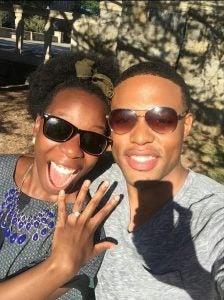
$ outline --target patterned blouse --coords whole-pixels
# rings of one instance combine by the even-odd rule
[[[39,263],[48,257],[50,253],[55,224],[57,217],[57,206],[53,203],[32,198],[21,192],[16,185],[14,179],[14,174],[17,161],[20,156],[14,155],[0,155],[0,237],[0,280],[3,281],[16,275]],[[69,291],[58,299],[63,300],[90,300],[94,299],[94,290],[96,274],[100,266],[103,255],[95,258],[81,268],[77,275],[65,286],[71,288]],[[101,232],[97,232],[95,237],[98,241],[103,235],[103,229]],[[72,208],[72,204],[67,204],[67,211],[70,212]]]

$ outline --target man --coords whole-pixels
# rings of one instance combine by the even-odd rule
[[[192,115],[190,111],[190,97],[188,89],[183,79],[172,67],[160,61],[152,61],[138,64],[125,71],[121,76],[116,86],[108,121],[111,128],[111,136],[113,141],[112,152],[116,163],[92,184],[94,190],[103,179],[109,179],[112,184],[109,195],[114,185],[114,193],[123,195],[123,199],[104,224],[106,236],[117,240],[117,245],[115,249],[107,251],[98,274],[98,284],[96,290],[96,299],[105,300],[144,300],[148,299],[157,300],[185,300],[192,299],[196,300],[224,299],[224,187],[220,184],[205,176],[184,168],[181,162],[181,154],[183,142],[188,135],[192,125]]]

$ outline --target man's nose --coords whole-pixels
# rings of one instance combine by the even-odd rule
[[[130,132],[130,141],[137,144],[142,145],[146,144],[147,143],[151,143],[153,142],[155,137],[154,132],[148,125],[146,122],[144,117],[138,117],[137,121],[135,125]]]
[[[82,158],[84,157],[84,153],[82,149],[80,147],[80,134],[76,134],[76,135],[72,137],[72,138],[67,141],[61,143],[59,147],[60,147],[60,149],[67,157],[72,158]]]

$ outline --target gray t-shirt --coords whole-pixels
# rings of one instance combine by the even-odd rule
[[[111,184],[118,182],[110,189],[109,194],[123,194],[123,200],[104,223],[106,236],[116,239],[118,243],[116,249],[107,251],[98,274],[98,283],[96,289],[96,300],[149,300],[186,300],[190,299],[201,300],[224,299],[224,186],[203,175],[190,171],[185,183],[181,190],[163,206],[161,210],[147,222],[129,234],[127,229],[129,222],[129,206],[126,185],[122,174],[117,165],[113,164],[111,168],[94,181],[91,187],[93,193],[103,180],[109,180]],[[103,201],[107,201],[107,195]]]

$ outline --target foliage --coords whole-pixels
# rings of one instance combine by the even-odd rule
[[[45,22],[44,18],[41,17],[37,15],[33,15],[35,16],[29,17],[24,19],[24,29],[28,31],[41,32],[45,31],[44,30]]]
[[[6,24],[7,18],[7,13],[3,11],[0,11],[0,27],[4,26],[5,22]]]
[[[79,1],[75,1],[75,3],[73,5],[72,10],[79,13],[82,13],[90,15],[99,15],[100,10],[99,9],[99,1],[95,1],[89,0],[91,1],[85,0],[77,0]]]

